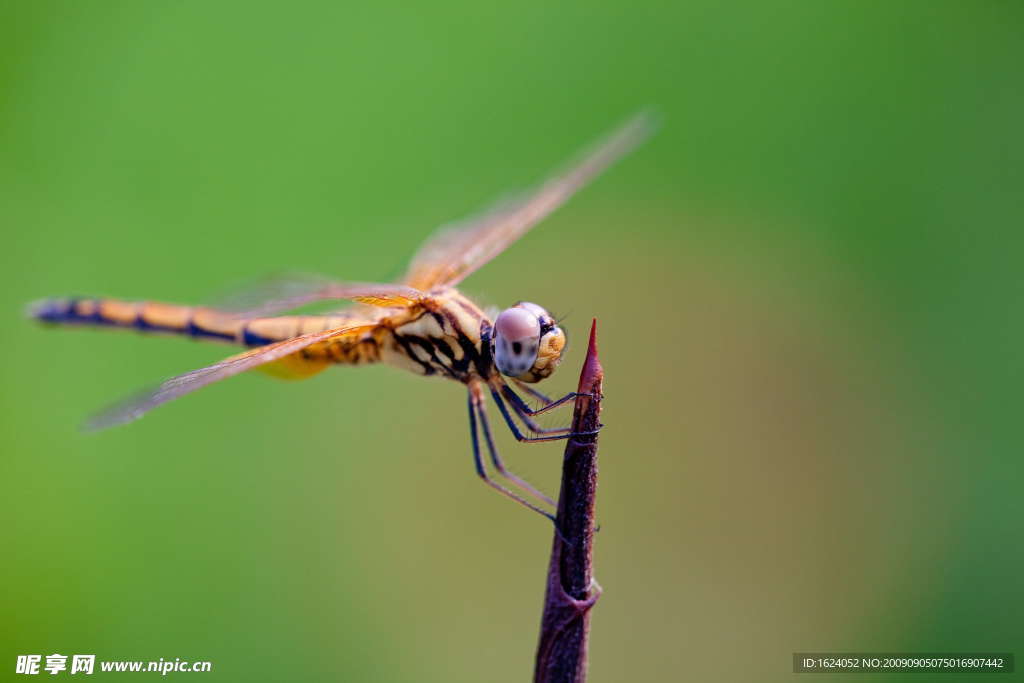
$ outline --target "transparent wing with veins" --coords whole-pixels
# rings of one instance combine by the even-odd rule
[[[656,128],[654,116],[641,112],[583,154],[563,172],[555,175],[535,189],[516,198],[500,202],[479,216],[444,226],[424,244],[414,258],[402,284],[373,284],[340,282],[324,276],[292,273],[278,274],[248,287],[221,302],[217,308],[238,313],[239,318],[274,315],[311,303],[324,300],[345,299],[375,306],[407,306],[423,298],[424,292],[439,287],[454,286],[498,255],[612,164],[644,141]]]
[[[283,300],[289,300],[296,296],[304,296],[331,286],[339,286],[343,284],[336,279],[324,275],[300,272],[284,271],[274,273],[261,278],[241,283],[239,286],[215,298],[210,302],[209,307],[217,310],[245,315],[261,311],[270,303]]]
[[[402,284],[356,283],[336,281],[325,276],[290,273],[283,273],[251,284],[214,304],[214,308],[232,313],[241,318],[265,317],[279,314],[304,305],[320,301],[344,299],[367,305],[381,307],[406,307],[422,300],[425,294],[417,289]]]
[[[261,347],[230,357],[212,365],[194,370],[167,380],[154,389],[133,396],[90,419],[83,427],[88,431],[93,431],[129,422],[138,418],[153,408],[215,382],[238,374],[297,352],[313,344],[348,335],[360,335],[372,330],[376,325],[358,325],[338,328],[301,336]]]
[[[444,286],[454,286],[498,255],[602,172],[645,140],[656,128],[653,115],[642,113],[633,117],[608,137],[586,152],[563,172],[555,175],[534,190],[516,199],[500,203],[482,215],[457,223],[445,226],[423,246],[414,258],[403,282],[425,291]]]

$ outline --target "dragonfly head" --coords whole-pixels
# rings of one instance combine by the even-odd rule
[[[492,353],[498,370],[503,374],[530,383],[537,382],[551,375],[560,361],[565,345],[565,334],[546,310],[534,303],[521,302],[503,311],[495,321],[492,339]]]

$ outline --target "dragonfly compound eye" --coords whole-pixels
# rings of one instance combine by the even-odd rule
[[[534,312],[518,306],[504,310],[495,321],[494,330],[494,359],[499,371],[506,376],[518,377],[531,370],[537,357],[541,338],[541,323]]]

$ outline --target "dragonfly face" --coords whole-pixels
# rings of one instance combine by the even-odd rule
[[[495,321],[492,341],[492,354],[497,368],[504,375],[530,383],[534,383],[550,376],[560,362],[565,345],[565,335],[549,313],[537,304],[526,302],[522,302],[503,311]]]

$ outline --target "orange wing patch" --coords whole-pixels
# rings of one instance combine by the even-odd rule
[[[333,364],[358,364],[380,360],[376,345],[372,341],[372,332],[378,328],[376,323],[365,321],[346,321],[345,326],[354,326],[347,332],[332,336],[326,340],[312,344],[301,351],[256,367],[255,369],[269,376],[286,380],[299,380],[306,379],[321,372]],[[368,341],[370,345],[366,346],[361,343]]]
[[[306,379],[319,373],[326,369],[330,364],[327,360],[302,358],[301,354],[293,354],[272,362],[257,367],[256,370],[274,378],[286,380],[299,380]]]

